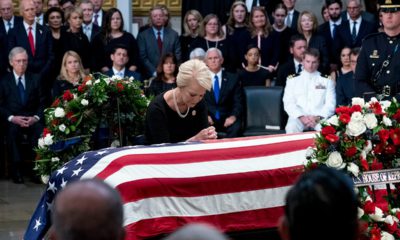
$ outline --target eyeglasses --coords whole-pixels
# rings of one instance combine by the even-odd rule
[[[14,63],[21,64],[27,64],[28,60],[29,59],[19,59],[17,60],[13,60]]]

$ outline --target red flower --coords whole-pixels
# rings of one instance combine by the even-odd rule
[[[388,140],[389,136],[389,130],[383,129],[382,129],[377,133],[379,137],[381,142],[386,142]]]
[[[55,107],[59,105],[60,101],[60,99],[58,98],[56,99],[55,99],[53,103],[52,102],[51,107]]]
[[[400,109],[396,110],[398,111],[391,117],[394,119],[398,122],[400,122]]]
[[[385,228],[387,231],[388,232],[391,234],[393,234],[397,231],[398,227],[397,226],[397,222],[394,221],[392,225],[387,224],[386,222],[385,227]]]
[[[390,144],[388,144],[385,148],[385,153],[389,155],[392,155],[396,153],[396,147],[394,145]]]
[[[374,203],[371,201],[366,201],[364,205],[364,210],[365,214],[371,214],[375,213],[375,207],[376,207],[375,203]]]
[[[69,112],[66,114],[66,118],[68,119],[73,123],[77,121],[77,118],[75,117],[73,112]]]
[[[73,94],[69,91],[71,90],[66,90],[63,95],[63,99],[66,101],[69,101],[73,99]]]
[[[360,161],[362,168],[364,171],[368,171],[369,170],[369,166],[367,160],[363,158],[360,156]]]
[[[394,128],[396,129],[391,129],[390,132],[390,137],[393,142],[394,145],[400,145],[400,129],[398,128]]]
[[[345,152],[345,156],[349,157],[353,157],[357,152],[357,148],[354,146],[347,148]]]
[[[361,106],[359,105],[353,105],[351,108],[351,113],[356,112],[361,112],[362,110]]]
[[[382,153],[385,146],[385,143],[383,142],[381,143],[376,145],[373,150],[375,154],[380,154]]]
[[[370,104],[370,108],[373,112],[373,113],[378,115],[385,114],[382,112],[382,108],[379,102],[373,102]]]
[[[77,90],[81,93],[83,93],[86,89],[86,85],[85,85],[81,84],[83,85],[78,86]]]
[[[335,134],[336,132],[335,128],[331,126],[326,126],[321,129],[321,134],[324,136],[326,136],[330,134]]]
[[[59,120],[58,119],[54,119],[53,121],[52,119],[51,125],[54,126],[58,126],[59,124]]]
[[[371,170],[379,170],[383,169],[383,165],[382,163],[377,161],[377,159],[373,159],[375,160],[372,162],[370,166],[371,166]]]
[[[349,107],[345,106],[339,106],[341,107],[337,107],[335,111],[337,115],[345,114],[345,113],[349,115],[351,114],[351,109]]]
[[[84,83],[85,83],[90,80],[92,80],[92,76],[90,75],[88,75],[84,77],[83,82]]]
[[[50,129],[46,128],[44,128],[43,131],[43,136],[46,136],[47,134],[51,134],[51,133]]]
[[[124,85],[122,83],[118,82],[116,85],[116,87],[118,91],[118,92],[122,92],[124,89]]]
[[[334,143],[338,141],[339,141],[339,137],[337,135],[333,134],[329,134],[326,136],[325,137],[329,142]]]
[[[339,117],[339,119],[342,123],[346,124],[350,122],[351,118],[349,114],[345,113],[343,115],[342,113]]]
[[[381,231],[379,227],[375,225],[370,231],[371,236],[370,240],[381,240]]]

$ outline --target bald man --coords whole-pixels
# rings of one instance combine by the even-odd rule
[[[206,224],[198,223],[191,223],[193,224],[188,224],[181,228],[176,231],[166,238],[163,240],[227,240],[228,238],[214,227],[210,225]]]
[[[80,239],[91,240],[115,240],[124,239],[125,233],[123,226],[123,212],[121,199],[118,192],[102,181],[94,179],[87,179],[80,181],[74,182],[70,184],[56,196],[55,203],[52,214],[52,220],[53,224],[51,232],[51,239],[64,240],[76,240]]]

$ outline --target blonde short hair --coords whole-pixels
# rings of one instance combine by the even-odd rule
[[[208,68],[204,62],[200,60],[196,59],[192,59],[192,60],[187,61],[180,65],[179,70],[177,77],[176,83],[179,88],[184,87],[189,85],[194,78],[199,84],[201,86],[205,89],[209,91],[211,90],[211,76],[209,72]]]

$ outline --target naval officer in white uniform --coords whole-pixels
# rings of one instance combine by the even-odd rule
[[[334,83],[331,79],[321,76],[320,72],[317,71],[319,63],[319,53],[317,49],[310,48],[306,51],[302,62],[303,70],[299,75],[293,77],[288,77],[283,98],[284,108],[289,117],[286,127],[285,126],[286,133],[295,133],[302,132],[305,130],[315,130],[319,131],[322,128],[318,121],[329,117],[334,114],[336,102],[335,89]]]

